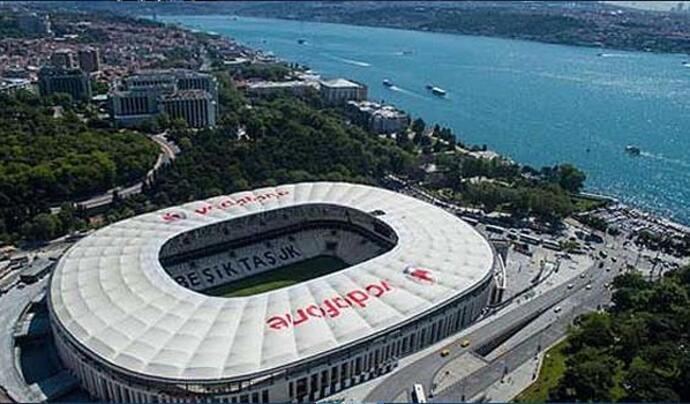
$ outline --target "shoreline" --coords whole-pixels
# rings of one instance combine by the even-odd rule
[[[646,209],[624,201],[618,196],[610,195],[594,190],[585,189],[575,196],[579,196],[604,201],[636,217],[640,216],[652,222],[679,232],[690,234],[690,223],[686,224],[675,219]],[[162,21],[154,20],[150,16],[140,15],[139,18],[171,24],[191,32],[201,32],[211,35],[215,35],[240,44],[254,54],[273,59],[277,62],[295,63],[289,60],[279,57],[269,50],[257,49],[236,38],[204,28],[191,27],[179,21]],[[565,44],[551,43],[521,39],[517,38],[491,37],[480,35],[473,35],[414,30],[402,28],[384,27],[373,27],[377,28],[418,32],[428,32],[433,34],[458,35],[473,37],[482,37],[498,39],[540,43],[548,45],[571,46],[579,46]],[[296,22],[305,21],[303,22],[330,24],[349,26],[362,26],[371,27],[367,25],[356,25],[339,23],[267,17],[239,16],[227,14],[228,18],[238,17],[270,20],[275,19]],[[490,149],[486,149],[503,159],[514,162],[520,166],[525,166],[521,162]],[[174,19],[185,17],[180,15],[164,15],[163,19]],[[620,51],[646,53],[645,51],[616,49]],[[224,16],[221,14],[210,15],[205,14],[201,17],[211,17]],[[664,54],[675,55],[679,54],[664,52]],[[309,66],[302,66],[309,70]],[[595,48],[590,46],[584,46],[590,48]]]

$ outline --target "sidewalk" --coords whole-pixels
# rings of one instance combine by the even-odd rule
[[[470,402],[510,402],[518,395],[536,381],[543,362],[544,352],[540,352],[537,357],[524,363],[511,372],[504,376],[502,381],[499,380],[483,392],[471,398]]]

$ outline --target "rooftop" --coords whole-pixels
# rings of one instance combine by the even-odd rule
[[[75,244],[60,261],[52,277],[49,296],[54,320],[72,339],[100,360],[127,371],[152,378],[171,380],[226,380],[259,375],[351,345],[425,314],[435,307],[461,295],[488,278],[493,273],[494,257],[488,241],[469,225],[446,211],[408,196],[369,186],[325,182],[293,184],[217,197],[127,219],[99,230]],[[380,210],[386,214],[377,216],[398,235],[398,244],[390,251],[340,271],[284,288],[246,297],[220,298],[197,293],[178,284],[168,275],[159,260],[160,249],[171,239],[205,226],[259,213],[307,204],[334,204],[365,212]],[[364,294],[373,290],[366,302],[334,315],[309,317],[308,321],[285,328],[274,323],[298,309],[324,304],[335,296],[342,300],[354,293]],[[437,282],[421,283],[409,277],[408,268],[427,268]],[[215,206],[211,211],[201,208]]]

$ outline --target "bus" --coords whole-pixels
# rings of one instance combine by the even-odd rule
[[[427,403],[426,396],[424,389],[422,385],[418,383],[413,384],[412,395],[412,402],[415,403]]]

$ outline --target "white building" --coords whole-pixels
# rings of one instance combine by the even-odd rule
[[[366,127],[373,132],[382,134],[401,133],[410,125],[410,116],[390,105],[384,105],[370,101],[347,101],[347,110],[357,123]]]
[[[367,87],[363,84],[353,81],[341,78],[329,80],[320,80],[320,92],[326,103],[330,105],[343,105],[350,101],[361,101],[367,99]]]
[[[0,93],[7,94],[13,94],[20,90],[32,90],[33,88],[31,81],[26,79],[18,78],[0,78]]]

